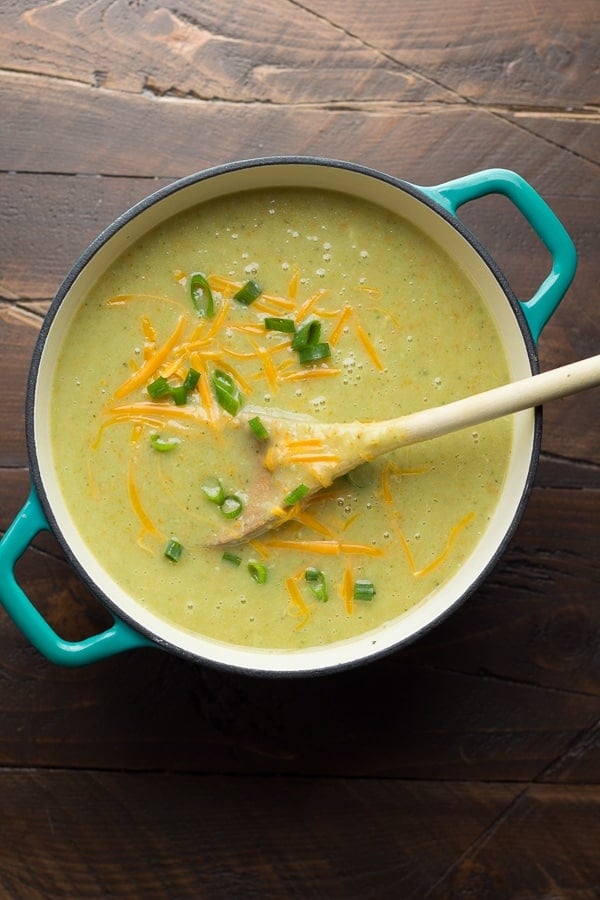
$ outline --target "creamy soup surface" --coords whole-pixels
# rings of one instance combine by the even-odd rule
[[[512,442],[512,424],[507,418],[399,451],[367,463],[307,502],[288,506],[284,525],[254,540],[226,549],[205,548],[246,503],[268,442],[235,419],[217,384],[244,409],[271,411],[279,409],[331,422],[393,417],[490,388],[509,379],[506,360],[492,320],[469,280],[426,235],[389,212],[343,195],[306,190],[252,191],[203,204],[155,229],[124,253],[91,290],[74,319],[56,370],[51,409],[52,445],[61,488],[84,540],[114,579],[142,605],[181,627],[222,641],[262,648],[300,648],[342,640],[395,619],[446,581],[472,552],[493,513],[504,479]],[[314,360],[302,361],[291,340],[311,321],[321,349]],[[251,303],[233,296],[250,280],[261,291]]]

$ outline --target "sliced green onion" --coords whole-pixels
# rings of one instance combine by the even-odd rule
[[[223,560],[231,563],[237,567],[239,567],[241,563],[242,559],[240,556],[230,551],[224,551],[222,557]]]
[[[206,278],[200,273],[193,273],[191,277],[190,286],[190,292],[193,304],[199,316],[210,318],[214,315],[214,300],[211,288]]]
[[[283,317],[266,317],[264,320],[264,325],[267,330],[289,333],[295,333],[296,331],[294,320]]]
[[[314,567],[308,567],[305,572],[305,578],[312,592],[317,599],[322,602],[327,602],[328,598],[328,592],[325,574],[320,570]]]
[[[167,544],[164,551],[164,556],[173,562],[178,562],[180,559],[183,551],[183,547],[181,543],[174,539],[170,539]]]
[[[234,299],[243,304],[248,306],[258,298],[262,292],[262,288],[256,281],[250,280],[234,294]]]
[[[301,483],[284,498],[284,505],[291,506],[300,501],[309,491],[309,487],[305,484]]]
[[[321,321],[312,319],[299,329],[296,333],[292,341],[291,348],[294,350],[300,350],[306,346],[318,344],[321,334]]]
[[[219,506],[223,504],[226,495],[220,479],[211,477],[201,485],[201,490],[207,499],[211,502]]]
[[[265,440],[269,438],[269,433],[261,420],[258,416],[256,416],[249,420],[248,424],[251,430],[256,437],[261,440]]]
[[[234,417],[240,410],[242,403],[240,390],[231,375],[221,370],[214,370],[212,377],[212,382],[215,395],[219,405]]]
[[[176,437],[165,438],[158,434],[155,433],[150,435],[150,442],[153,449],[159,452],[163,453],[172,451],[180,443],[180,439]]]
[[[171,388],[167,380],[162,376],[160,376],[148,385],[147,389],[148,393],[152,399],[159,399],[168,396],[171,392]]]
[[[200,378],[200,373],[196,370],[194,368],[190,368],[187,373],[183,383],[183,386],[188,392],[193,390],[197,385]]]
[[[307,363],[314,362],[331,357],[331,352],[329,344],[326,342],[321,343],[310,344],[299,349],[298,356],[300,363]]]
[[[366,580],[357,580],[354,585],[354,590],[353,595],[355,600],[362,600],[371,601],[376,593],[373,583]]]
[[[184,385],[181,385],[170,388],[170,392],[175,404],[179,406],[186,405],[188,393]]]
[[[267,580],[268,573],[267,568],[264,564],[254,560],[250,560],[247,565],[248,570],[253,580],[260,584],[264,584]]]
[[[227,495],[219,506],[224,517],[228,519],[235,519],[239,517],[243,510],[243,502],[238,495]]]

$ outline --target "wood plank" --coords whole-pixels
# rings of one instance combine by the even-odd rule
[[[590,787],[532,786],[523,792],[511,785],[451,785],[392,781],[269,779],[37,771],[1,773],[0,810],[4,827],[0,855],[0,890],[10,898],[59,896],[232,897],[252,898],[282,896],[332,898],[485,896],[495,900],[516,896],[533,899],[544,896],[596,898],[600,875],[598,856],[600,791]],[[568,842],[563,840],[563,821],[571,822]]]
[[[238,778],[34,771],[0,773],[0,814],[3,824],[3,839],[0,843],[0,893],[15,900],[34,897],[187,897],[236,898],[292,897],[363,898],[369,896],[420,897],[493,824],[518,791],[512,786],[414,784],[386,781]]]
[[[506,813],[451,869],[426,895],[431,898],[464,897],[485,897],[491,900],[503,900],[507,897],[518,897],[522,900],[537,900],[541,897],[576,897],[582,900],[595,900],[600,892],[600,858],[597,851],[600,841],[600,794],[585,787],[559,789],[534,785],[521,795]],[[564,828],[567,820],[569,824],[567,840]]]
[[[393,664],[374,664],[357,676],[348,673],[320,684],[280,681],[258,681],[186,664],[157,651],[143,651],[76,672],[48,666],[3,625],[1,647],[10,653],[0,672],[2,694],[0,760],[4,767],[35,766],[86,769],[248,774],[303,774],[319,777],[375,777],[469,781],[481,780],[527,782],[567,755],[580,734],[590,730],[597,716],[598,698],[576,697],[487,679]],[[598,784],[598,745],[580,756],[580,770]],[[578,771],[565,769],[562,781],[579,781]]]
[[[597,47],[590,24],[596,11],[594,0],[556,0],[542,5],[524,4],[507,17],[504,3],[495,0],[474,14],[469,0],[461,0],[450,7],[441,3],[372,4],[367,8],[340,0],[285,4],[285,16],[277,0],[245,0],[241,3],[180,2],[142,7],[99,0],[91,7],[82,0],[68,3],[32,4],[21,15],[17,6],[6,6],[0,19],[0,51],[11,69],[77,81],[116,90],[243,101],[319,103],[426,99],[530,105],[532,96],[544,107],[568,106],[579,109],[598,100],[598,72],[594,64]]]
[[[3,392],[2,410],[0,412],[0,467],[24,466],[28,463],[25,446],[25,398],[30,361],[41,322],[40,318],[24,310],[0,302],[0,358],[2,362],[2,374],[5,384],[10,384],[11,389]],[[4,508],[4,496],[0,504]]]
[[[568,750],[542,773],[538,780],[544,782],[580,783],[581,784],[592,783],[596,780],[598,771],[600,771],[600,720],[588,729],[584,730],[571,745]]]
[[[99,0],[90,8],[86,0],[71,0],[67,7],[60,3],[34,4],[19,16],[17,7],[4,9],[0,19],[0,51],[9,69],[79,82],[115,91],[226,100],[230,102],[329,103],[335,98],[392,100],[401,95],[413,100],[450,100],[450,93],[435,82],[409,71],[402,65],[299,4],[286,2],[284,16],[279,0],[245,0],[241,3],[169,2],[142,7]]]
[[[515,127],[522,128],[550,144],[554,144],[559,152],[564,149],[575,157],[580,157],[597,164],[600,160],[600,144],[598,140],[598,111],[593,107],[588,111],[576,112],[572,110],[559,111],[509,110],[500,113],[504,119],[513,123]]]
[[[475,9],[467,0],[459,0],[450,6],[441,0],[425,3],[415,0],[407,0],[400,5],[379,4],[355,5],[342,0],[309,0],[305,5],[327,20],[420,75],[424,75],[470,102],[522,106],[585,108],[586,104],[596,105],[600,85],[597,64],[597,30],[590,26],[597,21],[597,6],[594,0],[554,0],[541,4],[533,0],[511,8],[509,17],[503,0],[489,0]]]
[[[9,174],[1,176],[0,197],[3,201],[0,219],[6,238],[0,249],[0,290],[2,297],[10,301],[22,299],[49,301],[78,257],[92,240],[122,212],[165,182],[149,182],[145,179],[105,179],[97,177],[61,177]]]
[[[597,153],[597,116],[587,114],[568,120],[557,135],[542,127],[538,113],[489,110],[466,103],[416,104],[342,104],[324,108],[310,104],[233,103],[220,100],[201,100],[112,91],[87,85],[4,72],[0,76],[3,93],[3,128],[0,134],[0,155],[3,170],[176,178],[217,163],[263,155],[296,154],[330,156],[357,161],[421,184],[431,184],[494,164],[516,169],[546,194],[599,194],[593,161]]]

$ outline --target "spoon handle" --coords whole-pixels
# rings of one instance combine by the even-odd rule
[[[367,427],[369,448],[374,452],[380,453],[443,435],[532,407],[538,406],[543,402],[573,394],[600,384],[600,355],[592,357],[532,376],[435,408],[422,410],[396,419],[370,423]]]

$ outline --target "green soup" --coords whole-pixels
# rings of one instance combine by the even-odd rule
[[[219,378],[241,408],[279,409],[330,422],[393,417],[490,388],[509,379],[507,363],[494,325],[478,293],[457,266],[417,228],[382,209],[340,194],[309,190],[253,191],[205,203],[153,230],[119,258],[95,285],[76,314],[57,366],[51,404],[52,444],[60,486],[84,540],[109,573],[137,601],[178,626],[222,641],[261,648],[300,648],[342,640],[396,618],[449,578],[472,552],[493,513],[506,472],[513,436],[509,418],[393,453],[364,465],[309,501],[288,510],[289,520],[272,532],[226,551],[206,547],[248,495],[266,442],[235,420],[235,408],[219,390]],[[311,321],[324,355],[304,361],[291,341]],[[256,299],[234,296],[245,283],[256,282]],[[221,502],[225,496],[238,498],[231,507]]]

